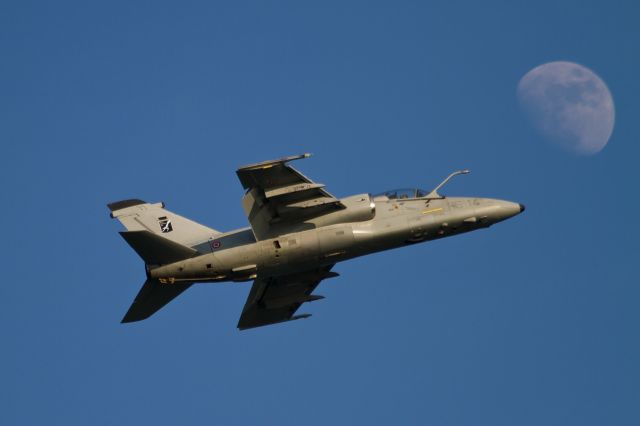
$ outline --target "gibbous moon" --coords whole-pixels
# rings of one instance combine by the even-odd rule
[[[520,104],[533,125],[545,138],[569,151],[585,155],[595,154],[604,148],[608,142],[614,127],[615,113],[612,95],[602,79],[589,69],[576,63],[560,61],[543,64],[533,69],[523,76],[518,84],[517,93]]]

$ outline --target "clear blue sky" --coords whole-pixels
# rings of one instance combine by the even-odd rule
[[[0,289],[0,423],[10,425],[241,424],[640,425],[638,185],[640,71],[638,9],[633,2],[448,2],[184,2],[19,2],[0,6],[0,123],[4,277]],[[514,200],[528,205],[525,214],[486,230],[338,264],[339,278],[322,283],[317,292],[328,297],[302,310],[315,315],[309,320],[240,332],[235,327],[250,284],[197,285],[148,321],[127,325],[118,323],[144,280],[143,263],[118,235],[119,224],[109,219],[106,202],[132,197],[165,202],[170,209],[222,230],[247,226],[240,204],[242,190],[234,172],[238,165],[304,152],[316,155],[295,165],[339,196],[406,186],[432,187],[450,171],[468,166],[474,173],[447,186],[448,195],[474,195]],[[545,144],[531,129],[518,109],[515,93],[518,79],[535,65],[554,60],[576,61],[592,69],[606,81],[616,101],[617,124],[610,143],[598,156],[577,157]]]

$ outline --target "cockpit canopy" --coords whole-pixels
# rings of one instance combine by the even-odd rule
[[[404,199],[412,199],[426,197],[430,192],[422,189],[416,188],[402,188],[400,189],[396,189],[373,195],[374,201],[378,200],[383,201],[389,200]]]

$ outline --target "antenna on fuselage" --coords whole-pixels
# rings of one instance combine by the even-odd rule
[[[466,174],[470,173],[470,170],[466,169],[462,170],[460,170],[452,173],[426,196],[425,198],[445,198],[436,192],[450,180],[457,175]]]

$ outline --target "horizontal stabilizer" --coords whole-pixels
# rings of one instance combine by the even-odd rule
[[[119,233],[125,240],[138,254],[144,260],[146,264],[157,265],[167,264],[193,257],[199,253],[196,250],[182,245],[148,231],[124,231]]]
[[[140,290],[131,306],[121,322],[126,323],[143,320],[151,316],[192,285],[191,282],[184,283],[162,284],[156,279],[148,279]]]

